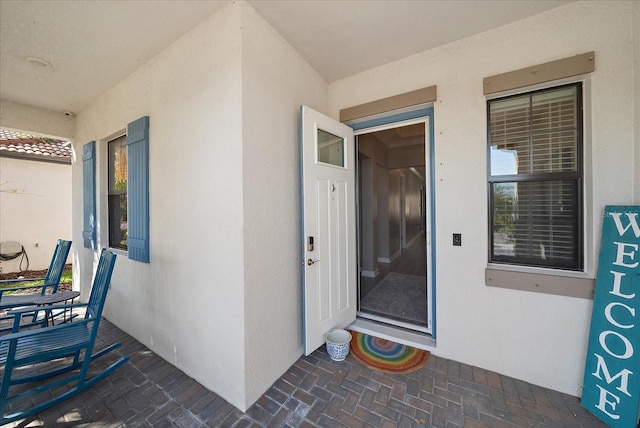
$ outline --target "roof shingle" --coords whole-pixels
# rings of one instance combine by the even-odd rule
[[[69,143],[62,141],[49,138],[41,137],[0,129],[0,156],[13,157],[27,159],[49,161],[66,163],[70,163],[72,151]]]

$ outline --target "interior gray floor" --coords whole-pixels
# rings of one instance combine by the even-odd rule
[[[389,272],[361,302],[361,309],[365,310],[369,312],[417,324],[426,325],[427,321],[427,312],[426,277]]]

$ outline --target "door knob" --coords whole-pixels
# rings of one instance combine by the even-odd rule
[[[316,263],[317,262],[321,261],[319,260],[312,260],[310,257],[307,261],[307,265],[310,266]]]

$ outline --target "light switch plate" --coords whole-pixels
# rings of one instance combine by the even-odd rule
[[[459,233],[453,233],[453,246],[461,246],[462,244],[461,238],[461,234]]]

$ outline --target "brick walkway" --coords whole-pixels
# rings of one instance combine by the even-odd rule
[[[323,347],[308,357],[302,357],[244,414],[156,355],[107,321],[102,320],[97,348],[118,341],[123,344],[118,353],[129,355],[131,361],[92,388],[58,406],[13,426],[152,427],[435,427],[598,427],[605,426],[579,406],[579,399],[487,371],[431,355],[427,365],[419,371],[406,375],[390,375],[378,373],[360,365],[350,357],[340,364],[330,360]],[[99,363],[106,366],[110,361],[106,358]]]

